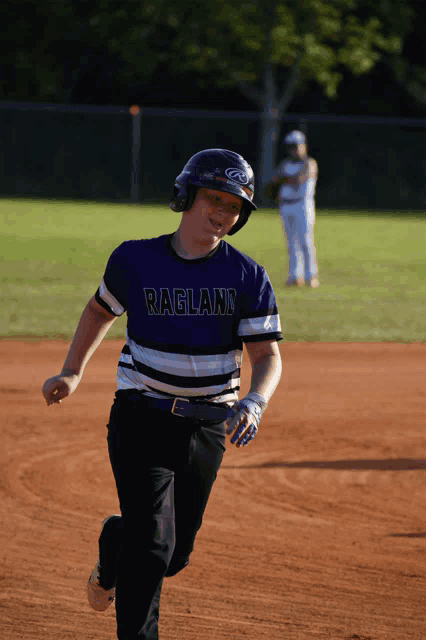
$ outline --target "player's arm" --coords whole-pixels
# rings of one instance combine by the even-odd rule
[[[232,434],[231,443],[238,447],[247,445],[257,432],[261,416],[276,388],[281,376],[282,366],[278,343],[274,340],[255,342],[247,342],[246,346],[252,369],[250,390],[248,394],[231,409],[227,424],[227,433]]]
[[[62,399],[74,392],[80,381],[85,367],[91,356],[99,345],[113,323],[117,316],[110,313],[99,304],[93,295],[83,311],[62,369],[61,373],[48,379],[43,385],[42,392],[48,406],[54,403],[60,403]]]
[[[318,166],[316,161],[312,158],[307,157],[303,167],[300,172],[296,175],[292,177],[293,183],[299,185],[305,182],[311,178],[317,178],[318,170]]]
[[[318,175],[318,165],[315,159],[313,158],[309,158],[308,178],[313,178],[317,179]]]
[[[282,369],[281,358],[277,341],[273,341],[249,342],[245,344],[252,368],[250,393],[256,393],[262,396],[268,404],[280,380]]]

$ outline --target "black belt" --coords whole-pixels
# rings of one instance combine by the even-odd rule
[[[181,417],[214,422],[222,422],[226,420],[229,409],[223,406],[217,406],[212,403],[194,402],[183,398],[165,399],[152,397],[142,393],[141,397],[146,404],[152,408],[171,412],[174,415]]]

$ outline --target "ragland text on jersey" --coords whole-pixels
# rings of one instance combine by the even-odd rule
[[[214,288],[212,294],[208,288],[200,288],[196,295],[193,288],[175,288],[171,289],[167,288],[162,288],[158,291],[153,288],[146,287],[143,289],[145,297],[146,305],[149,315],[233,315],[235,311],[236,290],[233,288]]]

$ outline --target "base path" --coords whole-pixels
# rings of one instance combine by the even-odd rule
[[[284,366],[283,379],[263,418],[257,438],[241,451],[229,446],[211,498],[189,567],[173,578],[165,579],[160,624],[161,640],[424,640],[426,636],[426,396],[425,373],[426,344],[280,343]],[[106,425],[115,387],[115,370],[122,342],[104,341],[89,363],[78,391],[59,406],[46,407],[40,392],[43,380],[59,371],[68,348],[68,343],[0,340],[2,416],[0,426],[0,640],[115,640],[115,607],[102,614],[91,611],[86,601],[86,583],[97,555],[97,540],[102,519],[119,508],[106,448]],[[248,389],[249,364],[246,356],[242,392]]]

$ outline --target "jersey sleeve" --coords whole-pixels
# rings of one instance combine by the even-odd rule
[[[96,301],[109,312],[117,316],[121,316],[127,309],[129,275],[129,270],[126,258],[126,243],[123,243],[113,251],[108,261],[103,278],[95,294]]]
[[[274,291],[268,275],[264,268],[257,265],[255,271],[252,281],[248,279],[242,301],[241,316],[238,329],[238,334],[244,342],[250,342],[282,339],[281,325]]]

